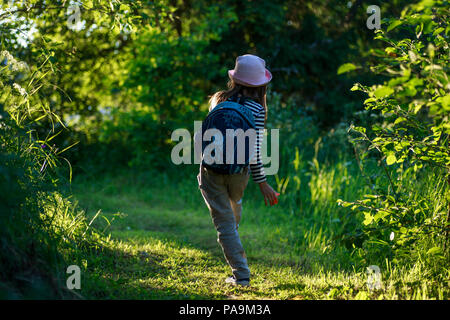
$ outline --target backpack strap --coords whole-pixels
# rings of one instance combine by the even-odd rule
[[[240,116],[244,118],[248,123],[250,127],[254,128],[256,127],[254,117],[251,111],[246,107],[245,106],[233,101],[224,101],[226,102],[219,103],[214,109],[210,111],[207,117],[210,117],[224,109],[233,110],[240,114]]]

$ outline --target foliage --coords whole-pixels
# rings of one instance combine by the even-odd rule
[[[64,288],[65,269],[67,265],[63,252],[68,249],[98,247],[105,241],[96,231],[90,229],[84,212],[79,210],[60,192],[61,178],[56,169],[64,159],[61,154],[65,150],[60,150],[52,143],[57,133],[51,130],[45,138],[41,138],[36,130],[42,120],[47,119],[53,123],[59,119],[51,110],[41,103],[39,96],[39,90],[44,84],[42,80],[49,69],[49,59],[43,53],[42,58],[43,62],[37,67],[23,63],[7,51],[2,51],[0,59],[2,64],[0,68],[0,85],[2,89],[0,97],[0,252],[0,298],[70,298],[76,296]]]
[[[372,192],[366,194],[362,200],[352,201],[339,201],[342,205],[364,215],[364,230],[368,238],[367,244],[390,251],[398,258],[417,258],[419,243],[423,243],[420,250],[427,250],[427,255],[444,260],[448,254],[448,236],[450,205],[450,154],[449,141],[450,125],[449,118],[450,84],[448,76],[449,66],[449,9],[447,1],[423,1],[417,4],[406,7],[399,19],[390,19],[387,31],[377,30],[375,38],[388,44],[384,50],[373,50],[379,60],[378,64],[371,69],[375,72],[385,74],[390,78],[381,85],[365,86],[358,83],[351,89],[365,92],[368,96],[364,103],[367,110],[375,115],[380,121],[369,127],[351,126],[349,130],[358,134],[353,140],[356,149],[362,152],[359,159],[361,168],[373,187]],[[378,155],[384,182],[375,182],[373,176],[364,171],[364,163]]]
[[[154,153],[161,156],[171,146],[167,140],[173,129],[203,118],[206,107],[207,96],[224,87],[227,79],[226,71],[233,67],[236,56],[248,52],[264,57],[275,79],[271,85],[285,103],[292,100],[298,108],[314,111],[318,128],[328,128],[352,116],[354,111],[360,109],[359,98],[341,90],[354,81],[354,72],[336,76],[335,70],[346,60],[361,60],[372,40],[364,23],[367,17],[364,7],[358,1],[350,8],[338,1],[271,1],[245,2],[230,0],[212,4],[208,1],[97,1],[67,2],[34,0],[25,2],[17,1],[9,12],[6,2],[2,7],[5,11],[0,16],[2,45],[31,64],[43,50],[48,53],[54,70],[46,79],[50,85],[42,89],[42,98],[70,129],[57,137],[54,141],[64,148],[78,141],[83,142],[67,151],[67,157],[76,169],[81,165],[86,173],[94,149],[99,159],[108,158],[119,165],[144,166],[154,161],[147,156]],[[153,133],[156,127],[161,133],[152,137],[152,142],[137,138],[139,142],[131,152],[112,152],[112,147],[127,151],[127,142],[123,139],[112,139],[124,131],[132,136],[141,136]],[[132,123],[130,128],[120,121],[132,109],[149,119],[149,127],[140,123]],[[405,1],[383,3],[384,10],[394,13],[399,11]],[[107,109],[117,118],[111,123],[103,116]],[[78,24],[74,14],[74,4],[79,7],[80,18]],[[46,132],[51,127],[51,123],[42,123],[40,130]],[[112,136],[105,138],[104,125]]]
[[[199,167],[180,168],[170,163],[171,133],[176,128],[192,129],[193,121],[202,119],[206,115],[208,95],[226,86],[227,70],[233,67],[237,55],[252,53],[263,57],[275,77],[269,87],[267,129],[280,128],[280,171],[268,180],[281,194],[278,208],[263,208],[257,188],[251,184],[246,192],[248,226],[242,225],[243,238],[257,239],[247,247],[257,266],[256,290],[243,293],[240,297],[309,298],[448,298],[448,254],[449,162],[448,1],[372,1],[383,8],[383,28],[374,37],[365,24],[367,17],[364,1],[245,1],[227,0],[218,2],[185,0],[151,1],[112,0],[62,1],[3,1],[0,8],[0,155],[0,295],[7,297],[74,297],[63,286],[65,266],[79,264],[87,276],[83,295],[102,298],[135,297],[223,298],[236,293],[220,288],[219,275],[224,269],[202,249],[209,249],[205,215],[192,173]],[[363,290],[366,266],[376,263],[383,267],[383,276],[389,279],[382,293]],[[81,181],[76,194],[82,198],[85,210],[80,210],[67,191],[72,174]],[[98,229],[107,230],[116,217],[124,218],[118,210],[123,207],[131,215],[113,226],[113,242]],[[273,283],[260,276],[267,273],[274,279]],[[348,137],[347,122],[354,121]],[[368,64],[377,63],[369,72]],[[195,281],[193,290],[186,286]]]
[[[78,155],[85,156],[84,145],[89,149],[89,144],[97,141],[98,134],[97,130],[104,108],[121,108],[130,97],[122,94],[121,87],[126,54],[125,48],[133,42],[133,29],[142,24],[151,25],[157,23],[153,17],[157,13],[170,20],[173,15],[171,8],[162,1],[155,2],[141,1],[93,1],[71,2],[33,0],[2,2],[2,12],[0,16],[1,42],[2,48],[7,49],[31,65],[44,53],[48,56],[49,70],[43,81],[46,85],[40,89],[42,104],[62,120],[54,124],[48,121],[42,121],[36,130],[45,135],[55,124],[57,132],[70,124],[71,128],[58,136],[52,141],[63,149],[79,141],[87,142],[65,153],[72,163],[80,159]],[[13,7],[7,6],[13,2]]]
[[[134,43],[134,58],[127,63],[128,73],[124,85],[129,91],[129,95],[136,97],[136,104],[127,108],[122,112],[112,111],[112,121],[105,121],[105,125],[100,133],[100,141],[107,142],[115,142],[122,145],[131,145],[129,166],[145,168],[161,165],[168,165],[170,149],[173,145],[169,139],[172,131],[193,122],[202,118],[203,114],[201,107],[205,102],[205,85],[222,69],[218,64],[217,56],[207,51],[208,45],[212,39],[220,39],[221,32],[234,17],[231,12],[223,12],[219,5],[211,5],[206,8],[201,7],[201,2],[196,4],[191,8],[193,17],[187,27],[181,28],[146,27],[142,28]]]

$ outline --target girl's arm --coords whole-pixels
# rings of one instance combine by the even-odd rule
[[[257,132],[256,147],[256,163],[250,164],[253,180],[258,183],[266,205],[270,204],[271,205],[278,203],[277,197],[279,194],[267,183],[265,174],[264,169],[261,158],[261,147],[263,138],[265,117],[265,110],[263,109],[258,115],[255,119],[256,128]]]
[[[264,200],[267,207],[268,203],[272,206],[273,205],[278,203],[278,199],[277,196],[279,196],[279,193],[278,193],[265,181],[261,183],[259,183],[260,190],[264,198]]]

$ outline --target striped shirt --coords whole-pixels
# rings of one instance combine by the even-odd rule
[[[255,120],[255,128],[257,133],[255,151],[256,149],[256,156],[250,164],[250,168],[252,176],[254,182],[259,183],[266,181],[266,178],[262,161],[261,156],[261,147],[263,139],[264,130],[265,114],[266,112],[264,107],[260,104],[250,99],[246,99],[244,105],[251,110]]]
[[[255,129],[257,133],[255,151],[256,149],[256,155],[250,163],[250,170],[252,174],[253,182],[260,183],[266,181],[266,177],[261,157],[261,147],[263,139],[264,130],[265,114],[266,112],[264,107],[260,104],[246,97],[244,105],[252,112],[255,122]],[[211,111],[215,106],[214,101],[209,108]]]

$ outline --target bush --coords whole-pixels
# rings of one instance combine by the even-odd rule
[[[352,89],[364,91],[368,96],[364,103],[367,110],[381,120],[369,127],[351,126],[349,131],[357,136],[353,140],[356,149],[360,151],[360,163],[362,171],[368,178],[373,188],[363,199],[356,201],[339,201],[343,205],[363,215],[363,228],[367,238],[362,253],[375,259],[389,257],[400,261],[415,261],[425,256],[428,262],[440,265],[448,256],[450,161],[449,135],[450,85],[448,76],[449,46],[448,37],[450,33],[448,4],[444,1],[425,1],[406,7],[400,19],[390,19],[387,31],[378,30],[375,37],[388,44],[384,51],[376,51],[380,63],[371,69],[391,77],[381,85],[365,86],[357,83]],[[369,174],[364,168],[365,163],[378,161],[380,170]]]
[[[79,253],[74,254],[73,248],[87,249],[100,246],[104,243],[103,239],[87,222],[84,212],[78,210],[61,192],[57,167],[63,161],[56,146],[50,145],[54,135],[49,134],[46,138],[41,140],[36,133],[39,120],[47,117],[55,119],[51,111],[43,107],[33,95],[26,92],[36,92],[41,84],[36,79],[41,76],[42,68],[35,69],[30,73],[23,69],[22,83],[17,83],[17,66],[21,64],[7,52],[1,52],[7,59],[0,71],[0,83],[3,87],[0,97],[0,278],[0,298],[9,299],[36,298],[70,298],[76,296],[65,288],[65,271],[67,266],[79,260]],[[25,81],[32,83],[36,80],[32,88],[24,86]]]

